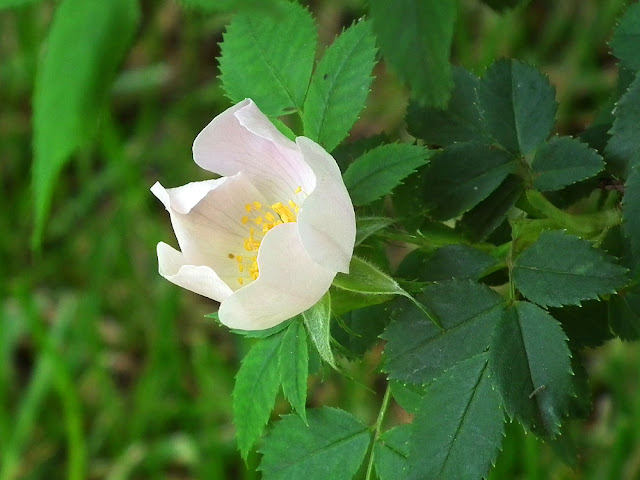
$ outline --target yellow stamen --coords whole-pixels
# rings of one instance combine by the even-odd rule
[[[299,186],[295,189],[294,193],[298,194],[299,193],[302,191],[302,187],[300,186]]]
[[[251,212],[252,209],[251,204],[246,204],[245,207],[245,209],[248,213]]]
[[[256,210],[260,210],[262,207],[261,203],[257,201],[255,201],[254,200],[253,205],[255,209]]]
[[[247,216],[243,216],[241,220],[242,224],[244,224],[248,223],[249,219]]]

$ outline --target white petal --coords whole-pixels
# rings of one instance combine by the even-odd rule
[[[313,174],[301,157],[295,144],[278,131],[275,127],[250,99],[246,99],[217,116],[204,128],[196,138],[193,145],[193,153],[195,162],[204,169],[225,176],[232,176],[242,171],[251,176],[258,188],[279,189],[278,196],[287,199],[297,187],[302,186],[304,190],[309,191],[313,188]]]
[[[157,251],[160,275],[175,284],[186,289],[199,294],[216,301],[221,302],[230,296],[233,292],[220,278],[212,269],[206,266],[197,266],[186,264],[183,254],[165,243],[160,242],[157,247]]]
[[[300,241],[295,222],[277,226],[265,235],[258,254],[259,276],[254,282],[238,290],[221,304],[219,311],[219,318],[222,323],[232,328],[247,330],[259,330],[272,327],[306,310],[319,301],[329,288],[336,273],[319,265],[310,258]]]
[[[316,177],[316,187],[304,202],[298,217],[299,232],[303,243],[313,260],[327,268],[337,271],[348,273],[349,265],[353,252],[356,232],[355,215],[352,203],[346,189],[339,169],[334,159],[318,144],[305,137],[297,137],[296,142],[306,162],[312,169]]]

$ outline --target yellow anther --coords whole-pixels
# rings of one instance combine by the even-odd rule
[[[298,194],[299,193],[302,191],[302,187],[300,186],[299,186],[295,189],[294,193]]]
[[[251,212],[252,209],[251,204],[246,204],[245,207],[245,209],[248,213]]]
[[[242,285],[243,285],[244,281],[245,280],[241,277],[237,277],[239,278],[237,279],[239,284]]]
[[[238,267],[239,272],[243,272],[244,270],[244,266],[241,262],[240,264],[239,262]]]
[[[262,224],[263,221],[262,217],[258,217],[254,220],[255,224],[259,225]]]
[[[255,202],[254,200],[253,205],[255,209],[256,210],[260,210],[262,206],[260,202],[256,201]]]
[[[289,199],[288,204],[292,209],[295,209],[297,206],[297,204],[291,200],[290,201]]]
[[[243,257],[241,255],[237,255],[236,258],[239,263],[242,263],[243,261]]]
[[[265,215],[265,219],[269,222],[274,222],[276,219],[272,213],[271,212],[267,212]]]
[[[248,223],[249,219],[247,216],[243,216],[241,220],[242,222],[242,224],[244,224]]]

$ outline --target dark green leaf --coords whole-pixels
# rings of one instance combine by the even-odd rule
[[[336,322],[332,331],[334,339],[342,346],[346,349],[345,354],[348,357],[361,357],[376,344],[380,343],[379,336],[389,322],[390,312],[390,307],[385,304],[378,304],[350,311],[342,316],[340,324]]]
[[[516,160],[506,152],[487,145],[476,143],[463,143],[451,145],[432,157],[431,162],[424,172],[424,190],[425,200],[434,218],[445,220],[456,216],[474,207],[492,193],[516,167]]]
[[[423,147],[407,144],[388,144],[376,148],[366,153],[354,161],[347,169],[344,175],[344,180],[354,205],[366,205],[388,193],[417,168],[427,163],[431,152]]]
[[[482,1],[496,11],[501,12],[507,9],[513,8],[517,6],[526,4],[530,0],[484,0]]]
[[[425,386],[421,385],[398,381],[399,380],[389,380],[392,396],[399,406],[409,413],[415,414],[425,393]]]
[[[407,116],[407,123],[409,134],[422,139],[427,143],[442,146],[446,146],[456,142],[467,142],[474,141],[485,142],[490,141],[484,129],[478,105],[476,88],[480,80],[469,72],[460,67],[454,67],[453,72],[454,87],[450,101],[446,109],[442,109],[423,107],[415,101],[409,104]]]
[[[375,444],[374,449],[374,463],[377,474],[380,480],[401,480],[405,478],[407,466],[407,459],[409,452],[409,439],[411,431],[411,424],[404,424],[393,428],[383,433]]]
[[[444,108],[447,104],[452,86],[451,69],[449,62],[454,23],[456,18],[456,2],[436,0],[399,0],[392,2],[385,0],[370,0],[370,11],[380,47],[385,59],[405,82],[409,84],[415,98],[423,104]]]
[[[487,366],[488,356],[485,352],[460,363],[448,370],[428,387],[412,426],[409,448],[409,475],[405,478],[414,480],[435,479],[476,480],[486,476],[498,453],[503,439],[504,415],[499,394],[493,387]]]
[[[331,300],[328,292],[317,304],[301,314],[304,320],[304,323],[311,339],[322,359],[334,368],[336,368],[335,359],[331,350],[330,341]]]
[[[614,55],[621,60],[622,64],[626,67],[633,70],[640,70],[640,54],[638,48],[640,44],[640,4],[636,3],[629,6],[619,23],[614,33],[611,43],[611,47]]]
[[[289,415],[282,418],[266,438],[261,452],[263,456],[259,468],[263,473],[263,480],[288,480],[295,479],[318,480],[342,480],[351,480],[361,464],[370,444],[370,434],[368,428],[352,415],[342,410],[326,407],[320,409],[307,411],[308,427],[300,417]]]
[[[549,313],[560,322],[569,340],[569,343],[573,350],[578,350],[584,347],[596,347],[613,337],[609,327],[607,308],[608,304],[602,301],[592,301],[583,302],[582,306],[567,306],[560,308],[549,309]]]
[[[612,128],[609,132],[611,136],[605,151],[605,158],[610,167],[614,169],[616,174],[626,177],[631,169],[640,162],[640,136],[636,127],[640,124],[640,76],[637,76],[617,104],[614,113],[615,117]]]
[[[636,286],[630,289],[622,291],[619,294],[612,297],[609,302],[609,321],[612,331],[623,340],[628,341],[632,341],[640,339],[640,287]]]
[[[34,162],[32,167],[35,218],[34,245],[39,246],[59,173],[77,148],[90,139],[117,68],[128,49],[139,20],[138,2],[131,0],[63,0],[57,9],[48,35],[46,52],[38,69],[34,90],[33,135]]]
[[[375,61],[376,47],[369,23],[365,21],[361,21],[343,32],[325,52],[314,73],[304,102],[303,117],[305,135],[323,146],[327,151],[331,151],[344,139],[355,122],[364,105],[369,92],[372,79],[371,74]]]
[[[474,282],[463,280],[452,280],[428,286],[416,299],[426,305],[441,322],[444,332],[425,319],[423,314],[415,307],[408,305],[399,313],[397,320],[389,325],[382,336],[387,342],[384,352],[383,371],[388,372],[391,379],[396,379],[418,384],[427,383],[455,364],[484,351],[489,346],[492,330],[500,318],[503,307],[503,298],[487,287]]]
[[[305,409],[307,394],[307,380],[309,372],[309,363],[307,341],[307,335],[301,318],[297,317],[284,332],[278,353],[278,364],[283,393],[294,409],[305,421],[306,419],[306,413]]]
[[[559,431],[562,420],[567,410],[570,398],[573,394],[572,372],[570,362],[570,353],[565,335],[557,321],[544,310],[528,302],[518,302],[513,306],[506,310],[493,335],[490,351],[490,364],[494,379],[498,386],[508,413],[512,418],[516,418],[530,430],[554,437]]]
[[[417,280],[425,282],[430,282],[446,280],[453,278],[478,280],[485,271],[497,262],[491,255],[470,246],[458,244],[459,245],[447,245],[438,249],[430,255],[421,250],[415,250],[406,256],[398,268],[397,275],[410,280]]]
[[[600,295],[612,293],[626,284],[626,269],[614,263],[612,258],[583,239],[557,231],[549,231],[541,234],[538,240],[528,248],[515,260],[512,273],[516,286],[529,300],[544,306],[579,305],[581,300],[596,299]]]
[[[0,0],[0,10],[18,7],[40,3],[44,0]]]
[[[249,452],[255,443],[260,437],[269,419],[280,384],[280,378],[278,366],[278,352],[283,336],[283,331],[281,333],[259,340],[246,355],[238,372],[233,392],[233,413],[237,440],[242,456],[246,459]]]
[[[640,258],[640,166],[633,168],[629,176],[625,185],[625,192],[622,205],[623,213],[623,228],[625,236],[628,238],[631,249],[632,256],[636,258]]]
[[[557,107],[554,88],[550,85],[548,79],[533,67],[516,60],[500,60],[492,65],[481,80],[478,90],[481,110],[488,130],[494,139],[513,153],[528,154],[548,137],[555,122],[555,115]]]
[[[532,162],[533,186],[540,191],[548,191],[557,190],[595,175],[604,168],[604,163],[602,158],[597,152],[578,140],[570,137],[554,137],[539,147]]]
[[[238,102],[251,97],[267,116],[278,116],[302,107],[313,65],[316,43],[316,32],[313,20],[308,10],[295,2],[282,1],[274,4],[270,12],[252,10],[237,14],[227,28],[221,47],[220,67],[222,86],[229,98],[234,102]]]

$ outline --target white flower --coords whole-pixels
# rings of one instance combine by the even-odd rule
[[[168,209],[181,252],[162,242],[157,247],[160,274],[175,284],[221,303],[219,310],[220,321],[231,328],[253,330],[270,328],[310,308],[327,292],[337,272],[347,273],[355,241],[355,217],[353,207],[335,160],[320,146],[306,137],[299,137],[293,142],[280,133],[251,100],[247,99],[214,118],[195,139],[193,148],[194,160],[200,167],[223,176],[219,179],[190,183],[179,188],[166,189],[157,182],[150,190]]]

